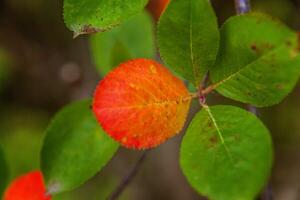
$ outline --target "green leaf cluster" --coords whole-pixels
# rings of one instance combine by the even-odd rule
[[[51,194],[57,194],[77,188],[93,176],[105,166],[120,146],[108,136],[102,129],[97,122],[90,109],[91,100],[84,101],[78,101],[65,107],[55,115],[47,130],[41,152],[41,169],[46,183],[47,191]],[[126,60],[139,57],[154,58],[155,54],[153,22],[148,13],[142,11],[148,0],[96,0],[81,1],[73,0],[64,0],[64,17],[67,27],[74,32],[74,36],[98,32],[104,32],[94,35],[90,40],[93,54],[95,61],[100,73],[104,75],[110,71],[113,67]],[[109,30],[118,25],[115,29]]]
[[[300,48],[299,35],[276,19],[261,13],[252,13],[231,17],[219,28],[213,8],[208,0],[172,0],[159,21],[157,29],[157,41],[161,58],[167,66],[181,77],[192,83],[202,97],[215,90],[220,94],[234,100],[259,107],[271,106],[281,102],[292,90],[300,77]],[[184,175],[195,190],[213,200],[253,200],[261,190],[269,177],[273,159],[272,143],[269,131],[255,115],[241,108],[220,105],[211,107],[201,102],[203,109],[195,115],[183,139],[180,154],[180,162]],[[57,193],[73,189],[94,175],[109,161],[119,146],[107,136],[100,127],[89,109],[89,101],[82,101],[68,106],[58,113],[48,128],[41,156],[41,167],[50,193]],[[143,9],[147,2],[146,0],[118,0],[102,1],[64,0],[64,16],[66,24],[76,35],[107,30],[123,22],[121,26],[107,32],[95,35],[90,39],[94,59],[100,72],[105,75],[115,66],[128,59],[140,57],[153,58],[155,55],[153,34],[153,23],[146,13],[135,15]],[[209,87],[204,87],[202,81],[209,72],[210,83]]]
[[[251,13],[230,17],[219,30],[214,11],[208,0],[173,0],[159,20],[158,31],[158,39],[159,51],[164,62],[180,76],[194,84],[198,89],[201,98],[214,90],[224,96],[237,101],[261,107],[274,105],[280,102],[292,91],[300,76],[300,54],[299,35],[276,19],[261,13]],[[216,106],[210,107],[201,102],[203,109],[197,113],[188,128],[181,147],[180,162],[182,169],[188,181],[195,190],[213,200],[253,200],[264,186],[269,176],[272,164],[272,144],[268,130],[256,116],[240,108],[229,106]],[[210,84],[206,89],[202,82],[209,72]]]

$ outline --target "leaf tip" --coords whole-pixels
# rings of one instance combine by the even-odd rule
[[[62,189],[61,184],[57,182],[53,182],[48,185],[47,190],[45,194],[46,196],[50,196],[54,194],[59,193]]]
[[[73,38],[74,39],[81,35],[90,34],[96,33],[98,32],[102,32],[105,30],[98,28],[94,27],[90,25],[85,25],[78,31],[74,31]]]
[[[79,32],[74,32],[73,35],[73,39],[77,39],[76,38],[81,35],[81,33]]]

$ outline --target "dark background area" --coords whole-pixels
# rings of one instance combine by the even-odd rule
[[[49,0],[0,0],[0,143],[3,147],[10,167],[10,179],[39,167],[39,151],[42,141],[44,130],[52,116],[64,105],[74,100],[91,97],[94,89],[101,77],[96,70],[91,55],[88,35],[73,39],[72,33],[64,25],[62,14],[63,1]],[[275,160],[270,186],[275,200],[300,200],[300,85],[299,85],[288,98],[279,105],[259,110],[259,115],[271,131],[274,140]],[[126,190],[121,199],[140,200],[193,200],[202,199],[188,184],[181,172],[178,162],[181,134],[157,148],[150,151],[138,175]],[[115,188],[118,183],[129,171],[142,152],[128,150],[121,148],[111,162],[97,176],[75,191],[61,195],[55,199],[68,200],[90,200],[103,199]],[[252,0],[253,10],[266,12],[279,18],[294,29],[300,31],[300,0]],[[214,0],[213,4],[221,24],[228,17],[235,14],[233,1]],[[210,103],[225,102],[220,96],[214,94]],[[197,111],[198,107],[194,106],[193,111]],[[225,103],[234,103],[226,99]]]

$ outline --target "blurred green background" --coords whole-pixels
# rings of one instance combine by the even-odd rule
[[[147,16],[139,17],[139,21],[129,21],[127,26],[121,27],[105,35],[83,36],[73,40],[71,32],[65,27],[62,16],[62,1],[44,0],[0,0],[0,145],[3,150],[8,169],[4,176],[0,172],[1,180],[7,176],[8,182],[19,175],[39,168],[39,152],[44,137],[43,133],[51,117],[63,106],[69,102],[91,96],[97,83],[110,68],[125,59],[132,57],[145,57],[156,58],[155,43],[155,20]],[[281,104],[268,108],[259,110],[259,115],[271,130],[275,145],[275,162],[270,183],[275,200],[300,200],[300,84],[291,95]],[[147,159],[138,175],[126,190],[120,199],[139,200],[191,200],[204,199],[191,189],[181,172],[178,163],[178,154],[182,134],[155,149],[150,151]],[[111,162],[97,175],[77,190],[54,197],[58,200],[94,200],[105,199],[128,172],[141,153],[121,148]],[[265,12],[279,18],[294,29],[300,30],[300,0],[252,0],[252,7],[254,11]],[[230,16],[235,14],[233,1],[214,0],[213,4],[218,15],[220,24]],[[225,103],[236,104],[213,93],[211,103],[227,102]],[[156,6],[150,6],[148,10],[155,13]],[[198,106],[193,106],[193,112],[197,111]],[[136,33],[137,37],[126,37]]]

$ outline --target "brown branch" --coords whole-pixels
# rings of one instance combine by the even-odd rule
[[[250,4],[250,0],[235,0],[235,6],[237,14],[241,14],[249,12],[251,9]]]
[[[260,197],[260,200],[273,200],[273,195],[272,188],[270,184],[268,184],[262,193]]]
[[[135,176],[136,176],[140,169],[147,155],[147,152],[149,151],[144,151],[140,157],[137,161],[132,169],[126,177],[122,180],[118,186],[112,193],[108,199],[109,200],[115,200],[119,198],[119,197],[126,188],[131,182]]]

